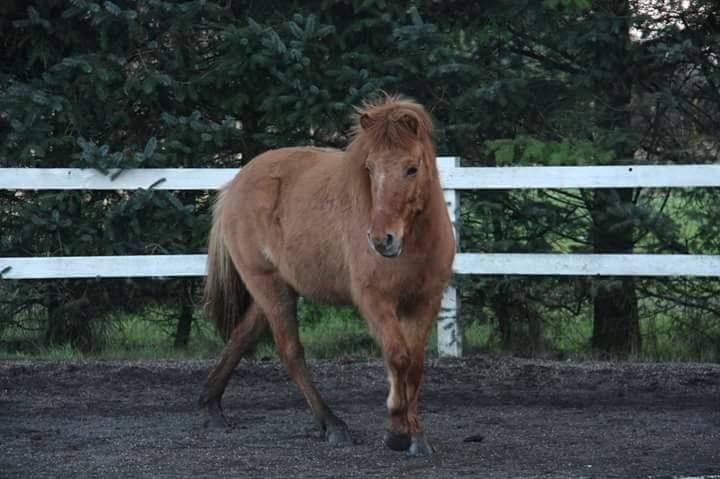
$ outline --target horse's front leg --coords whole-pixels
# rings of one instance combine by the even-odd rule
[[[408,450],[411,445],[411,429],[408,420],[408,395],[407,384],[408,372],[411,362],[410,351],[402,332],[401,326],[396,313],[396,305],[389,301],[378,291],[366,287],[365,292],[358,305],[361,313],[368,324],[370,330],[382,349],[385,366],[388,375],[389,389],[387,400],[387,419],[384,440],[386,446],[394,450],[403,451]]]
[[[415,302],[407,311],[401,311],[400,322],[402,333],[408,346],[410,355],[410,364],[408,369],[406,386],[407,390],[408,406],[407,414],[408,418],[409,431],[411,438],[410,453],[414,455],[430,455],[435,451],[426,438],[417,416],[417,410],[420,386],[423,378],[425,350],[428,333],[438,314],[441,306],[441,297],[428,300]]]

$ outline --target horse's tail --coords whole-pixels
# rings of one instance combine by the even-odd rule
[[[207,275],[204,292],[204,310],[206,319],[213,324],[224,341],[228,340],[234,328],[243,317],[245,312],[251,305],[252,299],[248,291],[232,261],[224,241],[222,214],[224,205],[225,191],[223,190],[219,195],[213,210],[213,220],[208,242]]]

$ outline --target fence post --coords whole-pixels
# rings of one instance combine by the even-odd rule
[[[441,309],[437,323],[438,349],[438,355],[448,357],[460,357],[462,353],[462,333],[459,320],[459,303],[456,288],[450,284],[446,290],[443,297]],[[456,245],[459,245],[459,231],[458,227],[459,209],[459,194],[457,190],[443,189],[446,204],[453,227],[453,232],[456,239]],[[446,170],[460,166],[460,158],[452,157],[441,157],[437,160],[439,169]]]

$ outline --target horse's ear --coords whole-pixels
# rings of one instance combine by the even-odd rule
[[[417,118],[409,114],[404,114],[397,120],[401,125],[416,136],[418,136],[419,130],[419,123]]]
[[[368,130],[372,125],[374,121],[368,113],[363,113],[360,117],[359,121],[361,126],[364,130]]]

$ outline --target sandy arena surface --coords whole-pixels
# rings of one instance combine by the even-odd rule
[[[337,414],[348,422],[356,445],[344,448],[330,448],[314,428],[306,403],[277,362],[241,362],[225,394],[224,407],[233,427],[206,430],[195,408],[197,393],[213,361],[81,361],[77,362],[11,361],[0,363],[0,478],[156,477],[167,478],[431,477],[534,478],[665,478],[720,475],[720,365],[563,362],[493,358],[456,359],[428,362],[420,403],[421,421],[438,454],[428,459],[386,450],[381,443],[386,389],[385,373],[380,361],[310,361],[310,368],[322,394]]]

